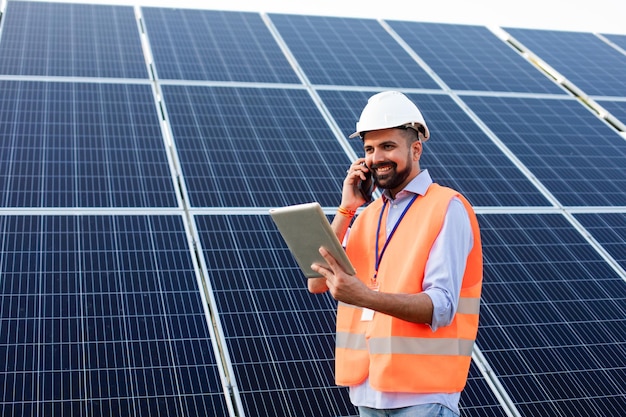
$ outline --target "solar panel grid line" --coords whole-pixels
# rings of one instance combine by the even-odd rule
[[[107,84],[122,85],[126,84],[141,85],[151,85],[152,81],[148,79],[119,78],[103,77],[91,77],[69,76],[42,76],[24,75],[0,74],[0,81],[4,80],[9,81],[38,81],[54,83],[66,83],[68,82],[80,84],[80,83],[87,84]]]
[[[160,125],[167,157],[171,168],[173,181],[179,207],[186,211],[189,209],[186,203],[189,199],[183,173],[181,168],[181,164],[176,146],[168,112],[162,89],[158,79],[153,79],[152,90],[154,94],[155,105],[160,113]],[[152,74],[156,75],[156,69],[152,65],[153,60],[148,40],[146,40],[146,56],[153,70]]]
[[[180,215],[182,211],[177,208],[93,208],[79,207],[65,208],[33,207],[26,208],[4,207],[0,207],[0,215],[5,216],[28,215],[34,216],[51,215],[56,215],[79,216],[83,215],[100,216],[109,214],[122,216],[143,215]]]
[[[550,93],[534,93],[512,92],[496,92],[490,91],[458,90],[454,90],[455,94],[461,97],[467,96],[488,97],[517,98],[538,98],[548,100],[567,100],[574,101],[578,99],[571,95],[562,95]]]
[[[163,94],[157,78],[154,56],[152,51],[151,44],[145,29],[144,19],[141,6],[135,5],[134,10],[143,53],[152,87],[156,107],[161,116],[160,121],[161,130],[163,137],[168,161],[171,168],[174,185],[179,207],[183,206],[183,201],[187,201],[186,197],[187,195],[185,185],[181,180],[182,174],[180,167],[180,162],[175,148],[170,124],[167,121],[167,112],[163,98]]]
[[[229,411],[232,417],[246,417],[242,412],[243,408],[236,379],[233,378],[233,369],[226,345],[224,333],[215,300],[211,281],[207,272],[206,261],[199,245],[201,242],[195,220],[195,217],[186,210],[185,225],[188,231],[187,233],[188,243],[194,255],[193,260],[195,267],[198,287],[202,301],[202,305],[205,310],[205,315],[212,339],[216,342],[213,345],[215,357],[220,358],[224,365],[217,368],[222,379],[224,393]]]
[[[226,81],[204,80],[184,80],[162,79],[158,79],[158,83],[162,86],[187,86],[210,87],[220,87],[243,88],[257,88],[283,90],[302,90],[306,89],[306,85],[298,84],[274,83],[238,81]]]

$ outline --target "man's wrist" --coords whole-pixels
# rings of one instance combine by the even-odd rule
[[[338,208],[337,213],[347,218],[352,218],[355,216],[356,212],[356,210],[349,209],[344,207],[340,205]]]

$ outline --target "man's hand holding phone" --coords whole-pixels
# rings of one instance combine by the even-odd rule
[[[372,194],[375,189],[374,183],[371,177],[371,172],[365,162],[365,158],[359,158],[353,163],[347,171],[347,175],[344,181],[344,186],[342,194],[342,206],[355,209],[365,204],[370,202],[372,198]]]

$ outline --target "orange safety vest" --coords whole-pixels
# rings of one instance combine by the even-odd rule
[[[473,246],[467,260],[457,311],[450,325],[432,331],[428,325],[412,323],[377,312],[371,321],[362,321],[362,308],[342,303],[338,304],[336,343],[336,384],[348,386],[358,385],[368,378],[373,389],[389,392],[438,393],[461,392],[466,384],[473,346],[478,328],[483,265],[479,228],[476,216],[468,201],[456,191],[433,183],[424,196],[419,196],[404,217],[391,240],[379,267],[378,275],[379,291],[391,293],[420,293],[430,250],[442,227],[449,202],[455,195],[462,201],[469,215],[473,234]],[[374,271],[376,229],[383,201],[379,197],[356,218],[348,239],[346,250],[361,280],[368,285]]]

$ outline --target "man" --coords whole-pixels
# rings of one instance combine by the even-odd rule
[[[434,184],[427,170],[421,170],[419,163],[425,141],[429,139],[430,132],[419,109],[402,92],[388,91],[371,96],[351,137],[362,137],[365,156],[352,163],[343,184],[341,205],[331,224],[340,241],[344,241],[347,253],[356,270],[356,275],[348,275],[323,247],[320,251],[330,267],[314,263],[313,268],[322,277],[309,279],[308,290],[313,293],[329,291],[338,302],[336,345],[336,381],[338,385],[349,386],[351,402],[359,409],[360,416],[454,416],[459,414],[458,402],[467,379],[473,344],[476,338],[482,278],[482,253],[478,221],[468,201],[456,191]],[[371,203],[354,219],[356,210],[366,202],[358,186],[367,180],[369,174],[383,195]]]

